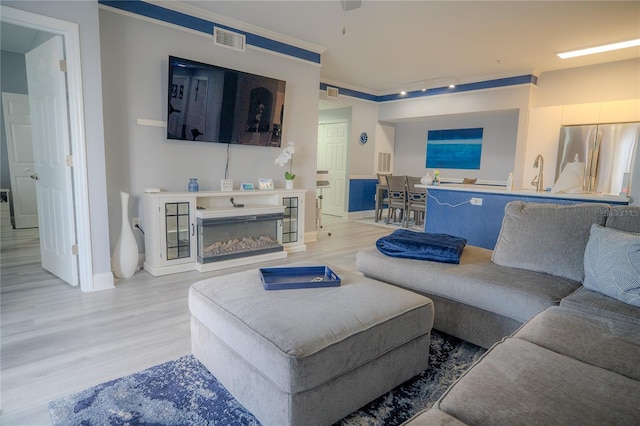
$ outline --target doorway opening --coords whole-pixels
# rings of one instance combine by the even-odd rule
[[[69,213],[72,217],[72,230],[74,234],[70,247],[63,247],[71,253],[72,268],[75,278],[62,278],[74,286],[79,284],[82,291],[91,291],[93,287],[93,270],[91,250],[91,236],[89,220],[89,211],[84,130],[82,87],[80,64],[80,42],[78,26],[76,24],[3,6],[0,6],[2,12],[0,18],[3,28],[3,44],[6,38],[4,32],[5,28],[12,27],[15,31],[30,30],[46,40],[48,34],[59,36],[62,42],[66,67],[66,93],[65,100],[68,104],[64,107],[67,117],[66,135],[64,139],[67,151],[74,155],[68,155],[63,160],[66,164],[71,164],[70,173],[72,183],[66,187],[67,195],[71,200]],[[40,240],[42,241],[43,226],[40,222]],[[55,227],[56,223],[48,223],[48,227]],[[56,271],[51,271],[56,275]]]

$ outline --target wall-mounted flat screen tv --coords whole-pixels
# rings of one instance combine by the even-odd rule
[[[167,128],[167,139],[190,141],[212,142],[264,146],[280,147],[283,121],[286,82],[284,81],[180,58],[169,56]]]

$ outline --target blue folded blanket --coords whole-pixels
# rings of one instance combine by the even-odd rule
[[[404,258],[435,261],[456,264],[460,264],[460,257],[467,241],[466,239],[445,234],[441,234],[418,232],[411,231],[404,229],[398,229],[391,234],[377,240],[376,246],[380,252],[388,256]]]

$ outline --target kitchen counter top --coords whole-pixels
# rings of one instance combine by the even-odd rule
[[[471,184],[444,183],[436,186],[421,184],[415,186],[425,188],[430,191],[435,190],[446,190],[468,192],[473,192],[502,195],[516,197],[534,197],[558,199],[572,200],[597,201],[608,203],[628,203],[632,200],[626,196],[612,194],[594,193],[587,194],[583,193],[554,193],[547,191],[538,192],[533,189],[523,188],[515,188],[509,192],[504,186],[483,185]]]

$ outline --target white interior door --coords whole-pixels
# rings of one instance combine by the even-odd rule
[[[339,216],[343,216],[345,212],[346,170],[347,142],[348,123],[345,121],[330,123],[321,123],[318,127],[318,145],[317,170],[329,170],[329,177],[330,187],[323,190],[323,202],[322,209],[324,214]]]
[[[67,164],[70,160],[70,143],[66,83],[66,76],[62,69],[61,62],[64,58],[62,36],[56,36],[26,54],[27,82],[28,83],[34,153],[34,162],[37,181],[36,185],[37,201],[40,213],[39,217],[41,256],[42,267],[75,287],[78,283],[78,267],[74,247],[76,240],[71,169]]]
[[[2,93],[2,98],[9,167],[12,190],[15,229],[38,227],[38,216],[36,196],[36,181],[30,177],[35,173],[28,96],[23,94],[7,93]]]

